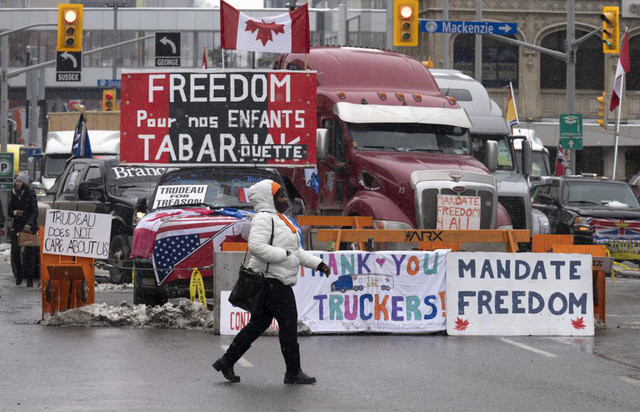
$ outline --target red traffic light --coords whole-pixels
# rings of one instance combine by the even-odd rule
[[[106,93],[105,96],[105,98],[109,100],[113,98],[113,95],[110,93]]]
[[[66,10],[64,13],[64,21],[69,24],[75,23],[77,21],[78,17],[77,11],[72,9],[70,10]]]
[[[405,5],[401,7],[399,11],[399,14],[402,19],[409,19],[412,17],[413,13],[413,9],[411,6]]]

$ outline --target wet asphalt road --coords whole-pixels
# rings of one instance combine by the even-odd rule
[[[505,339],[498,337],[471,337],[376,335],[313,336],[300,338],[303,368],[318,378],[318,384],[309,387],[282,384],[284,366],[276,337],[266,336],[259,339],[235,368],[243,380],[240,384],[229,384],[209,366],[233,339],[201,330],[61,327],[40,326],[39,290],[15,285],[8,265],[0,266],[0,411],[91,411],[322,410],[638,410],[640,406],[640,279],[619,278],[617,282],[607,281],[608,329],[597,331],[595,338],[519,337]],[[132,298],[130,290],[96,293],[97,301],[117,305]]]

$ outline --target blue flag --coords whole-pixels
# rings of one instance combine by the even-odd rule
[[[75,128],[71,154],[74,157],[92,157],[92,152],[86,123],[86,119],[84,115],[80,113],[80,117],[77,123]]]

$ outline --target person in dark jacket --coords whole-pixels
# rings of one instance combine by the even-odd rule
[[[20,246],[18,244],[18,232],[34,233],[37,232],[37,221],[38,213],[37,198],[35,192],[28,185],[29,178],[27,173],[23,172],[16,177],[14,186],[11,193],[8,211],[8,216],[13,218],[12,228],[10,233],[11,245],[11,258],[16,270],[16,285],[21,285],[23,278],[27,278],[27,287],[33,287],[33,262],[35,258],[26,258],[24,263],[21,258]]]

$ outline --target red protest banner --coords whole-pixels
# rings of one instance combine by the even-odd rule
[[[196,71],[148,72],[124,72],[122,76],[120,162],[127,164],[191,165],[195,164],[281,166],[308,166],[316,163],[316,72],[266,71],[223,71],[201,70]]]

